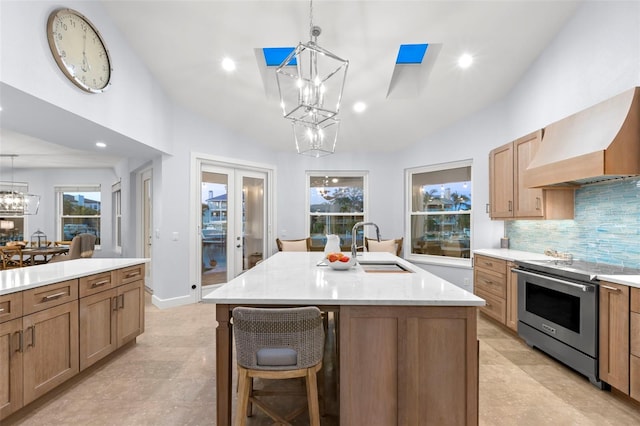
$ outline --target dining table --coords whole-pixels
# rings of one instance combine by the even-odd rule
[[[22,262],[24,266],[48,263],[54,257],[62,255],[66,255],[69,251],[69,247],[61,246],[56,246],[52,247],[26,247],[21,250]]]

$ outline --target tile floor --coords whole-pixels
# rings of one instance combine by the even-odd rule
[[[214,344],[215,310],[213,305],[200,304],[160,310],[150,304],[148,297],[146,315],[146,330],[134,345],[123,350],[91,369],[91,375],[83,373],[15,415],[2,421],[2,426],[17,425],[215,425],[215,355]],[[480,425],[640,425],[640,407],[591,385],[587,380],[540,352],[529,348],[504,329],[481,316],[479,323],[480,353]],[[323,426],[336,425],[335,404],[328,400],[327,413],[322,422]],[[265,417],[256,414],[249,420],[248,425],[272,424]],[[303,415],[296,424],[307,424]]]

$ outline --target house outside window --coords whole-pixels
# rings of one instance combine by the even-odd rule
[[[354,224],[365,220],[366,212],[367,174],[363,172],[325,172],[307,172],[307,182],[308,228],[312,243],[312,250],[322,250],[326,243],[326,235],[335,234],[340,237],[341,245],[344,250],[351,245],[351,231]],[[359,228],[357,238],[358,246],[363,244],[363,228]]]
[[[56,187],[56,195],[58,207],[58,239],[65,241],[71,241],[77,234],[88,233],[96,236],[96,246],[100,245],[101,209],[101,196],[100,185],[96,186],[72,187]]]
[[[406,177],[409,190],[408,199],[408,223],[410,223],[410,234],[408,239],[411,243],[411,257],[417,260],[421,258],[435,260],[466,259],[470,257],[472,199],[471,160],[406,170]]]

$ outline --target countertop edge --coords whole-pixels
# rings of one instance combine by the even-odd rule
[[[47,264],[30,266],[0,271],[0,296],[23,291],[63,281],[70,280],[136,265],[150,262],[149,258],[93,258],[89,259],[77,259]],[[76,269],[70,272],[65,272],[65,266],[72,266]],[[31,276],[38,277],[32,281]],[[80,264],[84,267],[75,268]],[[12,286],[8,287],[10,281]],[[20,283],[15,284],[16,280]]]

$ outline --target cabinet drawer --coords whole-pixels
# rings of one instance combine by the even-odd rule
[[[120,285],[144,279],[144,263],[139,265],[135,265],[130,267],[120,269],[117,271],[118,275],[118,285]]]
[[[115,286],[115,273],[109,272],[102,273],[80,278],[79,283],[79,293],[80,297],[84,297],[93,294],[101,292],[109,289]]]
[[[474,266],[477,267],[493,271],[500,274],[506,274],[506,261],[504,260],[494,258],[481,255],[474,255]]]
[[[636,356],[640,357],[640,313],[636,312],[630,312],[630,353]]]
[[[506,307],[505,300],[494,296],[481,290],[480,291],[476,290],[475,294],[481,298],[485,299],[486,303],[485,307],[480,307],[480,311],[489,316],[495,319],[504,325],[506,321]]]
[[[630,309],[633,313],[634,312],[640,313],[640,288],[631,288],[631,296]]]
[[[74,300],[78,300],[78,280],[74,279],[27,290],[23,291],[23,315],[27,315],[36,312]]]
[[[474,288],[484,292],[487,292],[506,300],[506,277],[502,275],[494,274],[477,269],[475,272],[474,284]]]
[[[15,293],[11,293],[6,295],[0,296],[0,323],[14,319],[22,316],[23,306],[23,298],[21,292],[17,292]]]

